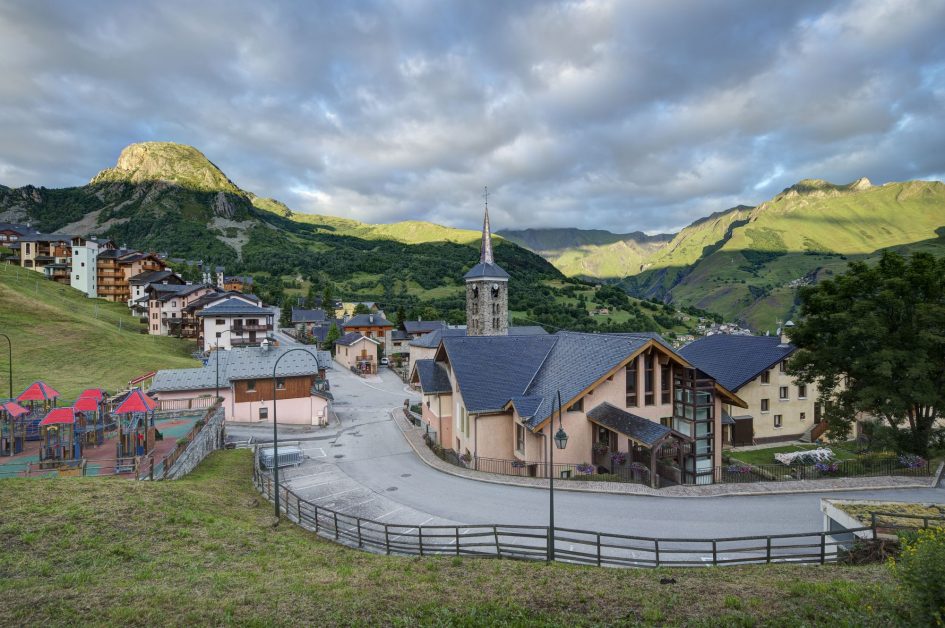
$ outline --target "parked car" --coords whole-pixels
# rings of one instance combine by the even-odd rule
[[[389,359],[386,357],[384,357],[380,359],[380,365],[383,366],[389,366]]]

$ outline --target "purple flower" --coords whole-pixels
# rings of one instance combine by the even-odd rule
[[[611,454],[611,462],[615,465],[623,465],[626,461],[626,453],[617,451]]]
[[[576,465],[577,474],[586,475],[591,475],[595,473],[595,468],[593,465],[587,463],[583,463]]]

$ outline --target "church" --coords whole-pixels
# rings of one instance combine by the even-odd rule
[[[487,205],[484,216],[479,261],[465,274],[467,330],[442,330],[434,337],[417,339],[432,345],[428,357],[413,361],[411,381],[422,393],[422,417],[436,443],[453,454],[468,467],[488,472],[547,478],[549,447],[555,447],[553,474],[559,479],[596,475],[658,487],[679,484],[713,484],[721,468],[723,405],[748,407],[744,401],[688,362],[656,333],[605,334],[562,331],[555,333],[519,333],[509,325],[508,306],[511,275],[495,262]]]

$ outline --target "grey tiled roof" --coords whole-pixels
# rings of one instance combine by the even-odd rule
[[[403,325],[406,332],[410,334],[422,334],[431,332],[437,330],[447,328],[446,322],[441,320],[421,321],[416,321],[409,320],[403,321]]]
[[[379,344],[378,340],[369,338],[358,332],[351,331],[345,334],[335,341],[335,344],[346,346],[353,344],[363,338],[375,343],[375,344]]]
[[[481,337],[447,337],[442,340],[468,411],[472,413],[492,411],[501,411],[512,397],[522,395],[558,339],[553,336],[485,336]]]
[[[467,330],[464,326],[461,328],[449,328],[437,330],[423,335],[412,340],[409,344],[413,346],[425,348],[438,348],[441,338],[448,337],[466,336]],[[511,326],[508,330],[508,336],[547,335],[547,332],[540,326]]]
[[[226,386],[228,381],[272,377],[273,367],[280,356],[297,347],[282,347],[265,349],[257,347],[216,351],[212,353],[206,366],[192,369],[170,369],[158,371],[155,376],[150,391],[208,390],[215,388],[216,378],[216,360],[220,359],[220,386]],[[315,354],[315,358],[301,351],[294,351],[279,362],[277,376],[286,377],[317,374],[319,368],[331,368],[331,353],[306,349]]]
[[[773,367],[794,352],[795,348],[792,344],[781,344],[779,336],[741,336],[718,334],[698,339],[680,350],[680,354],[694,366],[717,380],[723,387],[734,392],[760,375],[763,371]]]
[[[525,419],[530,419],[535,416],[543,400],[540,396],[516,396],[511,398],[511,402],[519,416]]]
[[[464,275],[464,279],[496,278],[503,279],[507,279],[511,276],[497,264],[480,262],[474,266]]]
[[[647,446],[652,446],[658,443],[671,433],[671,429],[658,423],[622,410],[604,401],[587,413],[587,417],[597,423],[615,431]]]
[[[408,332],[398,329],[394,329],[391,333],[391,340],[398,340],[400,341],[405,340],[409,340],[411,337]]]
[[[322,309],[310,309],[293,307],[291,310],[291,319],[292,323],[319,322],[326,320],[326,312]]]
[[[541,326],[510,326],[508,330],[508,335],[512,336],[535,335],[547,335],[547,331]]]
[[[236,297],[231,297],[221,302],[205,308],[196,314],[200,317],[225,316],[239,315],[250,316],[254,315],[265,316],[274,314],[272,310],[248,303]]]
[[[451,392],[452,390],[449,378],[445,368],[440,364],[431,359],[417,360],[414,365],[418,377],[424,394],[434,394]]]
[[[183,280],[171,271],[165,270],[160,271],[148,271],[140,273],[129,280],[129,283],[133,285],[145,285],[166,280],[178,281],[180,285],[184,284]]]
[[[349,319],[344,325],[346,327],[359,327],[382,326],[387,326],[391,327],[395,326],[378,313],[372,314],[358,314]]]

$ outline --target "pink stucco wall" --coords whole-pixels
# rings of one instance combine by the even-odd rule
[[[279,423],[305,425],[328,425],[328,400],[313,395],[307,397],[292,399],[280,399],[277,406]],[[272,420],[272,401],[234,403],[230,388],[221,388],[220,393],[225,411],[225,420],[231,422],[259,422],[259,407],[268,407],[268,420]],[[212,396],[215,391],[163,391],[154,393],[155,397],[161,400],[190,399],[208,394]]]

